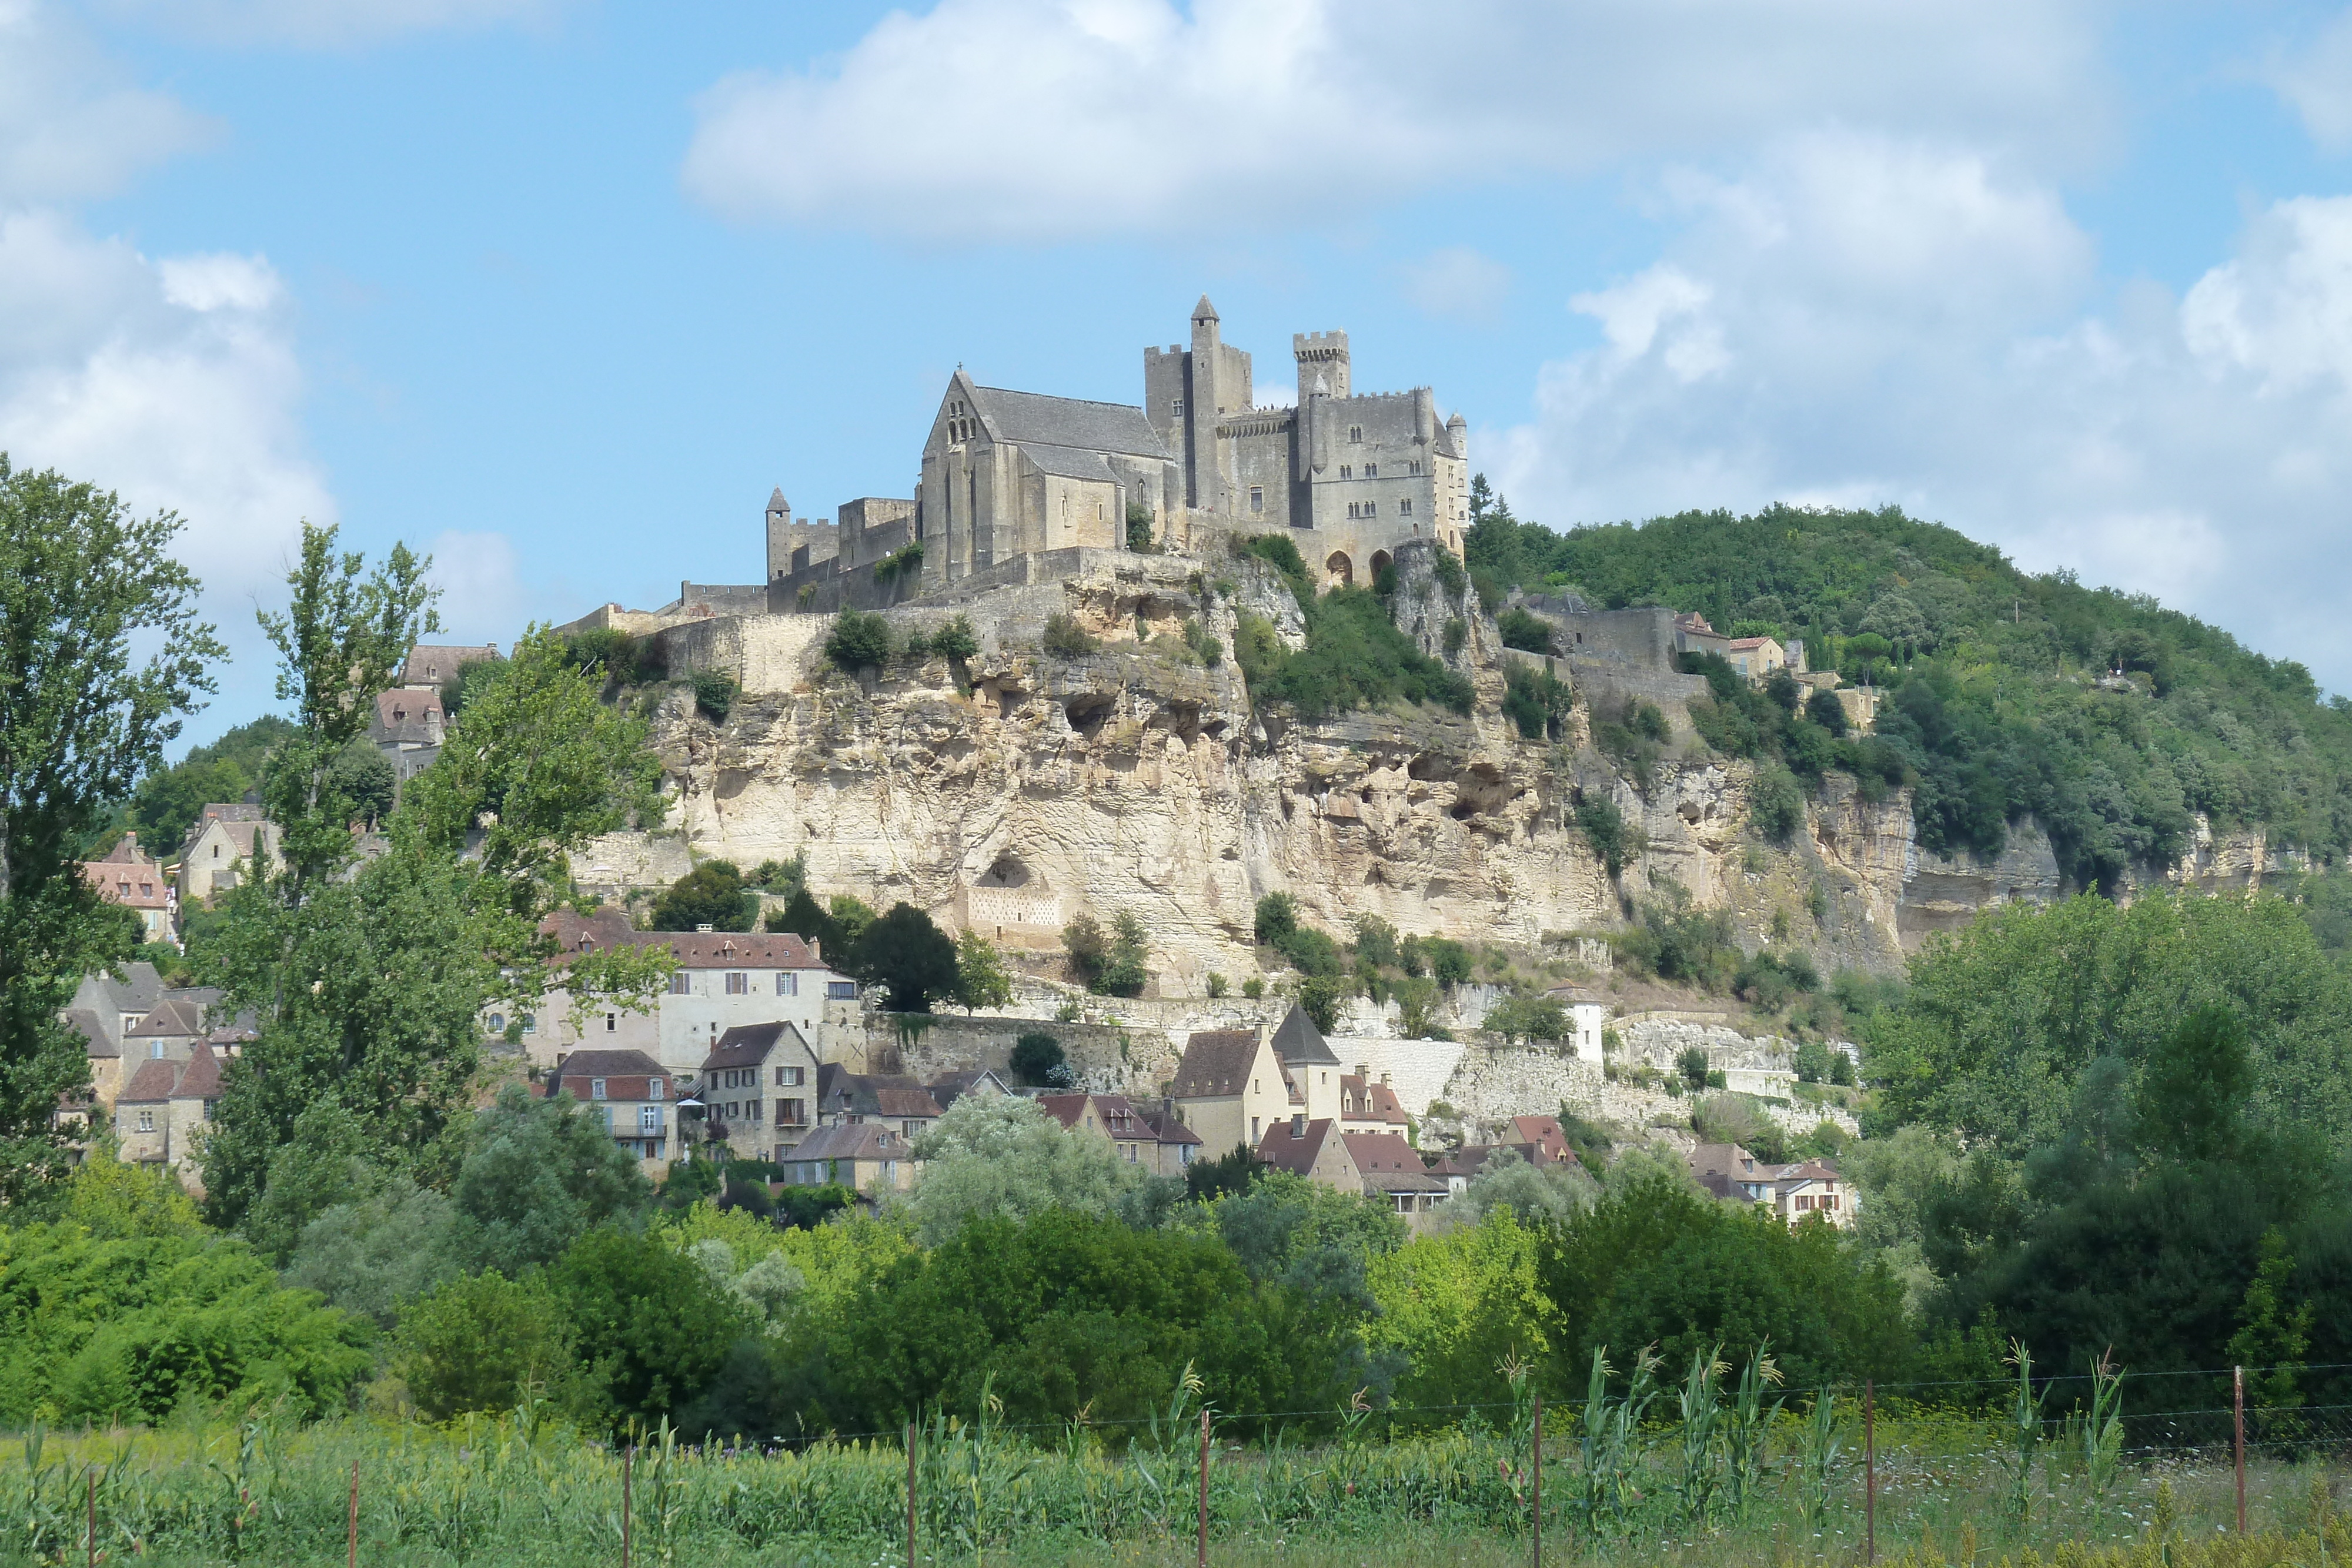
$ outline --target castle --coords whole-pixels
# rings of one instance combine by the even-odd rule
[[[862,497],[841,506],[833,523],[796,520],[780,488],[766,510],[767,608],[774,612],[874,606],[963,585],[977,587],[1045,551],[1129,549],[1147,530],[1153,547],[1198,552],[1222,536],[1285,531],[1330,585],[1369,584],[1401,541],[1430,538],[1458,552],[1468,518],[1467,425],[1458,412],[1441,423],[1431,389],[1357,395],[1351,387],[1349,343],[1344,331],[1294,335],[1297,404],[1256,406],[1249,354],[1222,340],[1219,315],[1204,295],[1192,314],[1191,345],[1145,349],[1142,406],[1078,400],[979,385],[960,367],[945,390],[922,450],[913,498]]]

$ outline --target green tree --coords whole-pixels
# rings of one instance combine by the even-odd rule
[[[179,763],[148,773],[140,782],[127,812],[129,825],[139,831],[143,847],[159,858],[168,858],[179,850],[205,804],[240,802],[262,778],[271,748],[293,731],[289,722],[274,714],[233,728],[210,745],[193,747]]]
[[[929,1246],[940,1244],[975,1216],[1002,1215],[1018,1220],[1055,1208],[1108,1215],[1129,1187],[1147,1178],[1138,1167],[1121,1160],[1107,1137],[1065,1128],[1029,1099],[965,1095],[914,1140],[913,1155],[925,1164],[911,1206],[919,1233]]]
[[[19,472],[0,456],[0,1205],[18,1205],[65,1171],[67,1133],[57,1124],[56,1104],[88,1082],[82,1042],[58,1021],[82,975],[125,958],[137,942],[134,925],[98,898],[75,864],[84,842],[178,733],[180,720],[215,689],[207,666],[226,652],[195,611],[196,580],[168,554],[181,523],[169,513],[136,519],[113,495],[50,472]]]
[[[845,610],[840,613],[823,647],[826,657],[840,668],[854,673],[862,669],[877,668],[887,663],[891,649],[891,633],[889,622],[881,613]]]
[[[445,1281],[403,1315],[393,1365],[425,1416],[442,1422],[470,1412],[509,1412],[534,1395],[543,1397],[572,1374],[570,1326],[562,1305],[538,1276],[513,1281],[492,1270]]]
[[[392,1175],[373,1181],[355,1197],[325,1207],[301,1230],[283,1275],[286,1284],[317,1291],[328,1303],[388,1329],[399,1322],[407,1305],[457,1272],[451,1206],[445,1194],[419,1186],[406,1176]]]
[[[331,767],[329,788],[331,795],[348,803],[353,823],[362,823],[372,829],[393,810],[398,780],[391,763],[375,746],[362,738],[347,745]]]
[[[1565,1010],[1558,1001],[1548,997],[1509,996],[1490,1009],[1485,1021],[1485,1028],[1503,1035],[1506,1040],[1515,1040],[1558,1041],[1568,1038],[1572,1029]]]
[[[583,1384],[614,1428],[630,1421],[647,1426],[670,1416],[709,1385],[737,1339],[754,1326],[741,1301],[663,1238],[601,1226],[579,1237],[547,1272],[547,1284],[569,1327]]]
[[[1009,1069],[1023,1084],[1045,1087],[1069,1088],[1073,1082],[1063,1048],[1055,1036],[1041,1031],[1029,1031],[1020,1035],[1010,1055]]]
[[[1001,952],[976,930],[967,929],[957,939],[957,965],[956,998],[969,1012],[982,1007],[998,1008],[1008,1006],[1013,998],[1013,978]]]
[[[652,1186],[613,1135],[605,1105],[578,1105],[564,1093],[549,1100],[534,1099],[520,1084],[508,1084],[493,1106],[478,1114],[469,1133],[467,1152],[450,1190],[455,1249],[466,1267],[496,1269],[510,1276],[553,1261],[573,1239],[593,1227],[635,1221],[652,1206]]]
[[[730,861],[704,861],[677,881],[653,904],[649,913],[650,928],[664,931],[694,931],[706,925],[721,931],[742,932],[751,930],[759,907],[757,897],[746,889],[740,869]]]
[[[922,911],[902,901],[864,929],[849,956],[853,973],[887,989],[891,1010],[907,1013],[928,1013],[932,996],[956,996],[961,978],[957,945]]]

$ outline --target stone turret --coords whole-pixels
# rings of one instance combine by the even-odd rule
[[[1294,353],[1297,366],[1298,401],[1303,407],[1309,397],[1311,385],[1319,377],[1328,396],[1343,400],[1351,396],[1349,341],[1345,330],[1293,335]]]

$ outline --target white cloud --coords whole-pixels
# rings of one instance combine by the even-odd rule
[[[1486,177],[1596,168],[1621,157],[1703,153],[1805,125],[1886,121],[1932,135],[1987,127],[2042,158],[2077,159],[2105,135],[2105,90],[2087,2],[2013,0],[1886,5],[1873,0],[1596,0],[1548,7],[1472,0],[1436,9],[1407,0],[944,0],[921,16],[893,11],[844,55],[805,70],[736,74],[706,92],[683,177],[694,196],[728,215],[837,225],[929,240],[1046,242],[1130,232],[1229,233],[1235,221],[1273,216],[1311,225],[1350,207]]]
[[[1893,503],[2004,546],[2030,569],[2075,566],[2087,580],[2158,594],[2278,653],[2306,659],[2331,686],[2352,689],[2352,634],[2333,586],[2352,564],[2352,198],[2285,200],[2252,220],[2237,248],[2178,300],[2147,283],[2091,311],[2091,247],[2045,186],[1966,151],[1845,135],[1777,144],[1735,180],[1675,179],[1665,199],[1685,225],[1654,266],[1571,304],[1600,325],[1602,342],[1546,367],[1535,421],[1489,438],[1481,457],[1521,513],[1562,525],[1782,500],[1861,506]]]
[[[95,52],[79,32],[32,0],[0,0],[0,204],[76,200],[112,193],[142,169],[210,140],[213,126],[167,96],[131,86]]]
[[[2352,148],[2352,10],[2347,10],[2326,24],[2300,51],[2273,58],[2268,74],[2273,86],[2301,118],[2307,133],[2322,147],[2337,152]]]
[[[1418,308],[1435,317],[1478,324],[1489,323],[1496,319],[1511,287],[1511,268],[1468,246],[1444,247],[1402,267],[1408,296]]]
[[[156,26],[182,37],[226,46],[282,45],[309,47],[349,48],[426,31],[477,29],[511,24],[546,26],[565,8],[570,0],[107,0],[106,8],[119,16]]]
[[[502,533],[446,530],[434,538],[427,552],[433,562],[428,580],[442,591],[437,609],[447,640],[472,645],[494,641],[509,647],[522,626],[539,612],[544,587],[525,587],[513,543]]]

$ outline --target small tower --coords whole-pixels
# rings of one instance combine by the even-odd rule
[[[1349,338],[1344,330],[1331,331],[1293,335],[1294,353],[1297,363],[1299,404],[1304,405],[1309,398],[1311,386],[1320,378],[1331,398],[1345,400],[1351,396]]]
[[[779,486],[772,488],[765,514],[766,561],[768,580],[772,581],[792,570],[792,555],[794,545],[792,530],[791,506]]]

